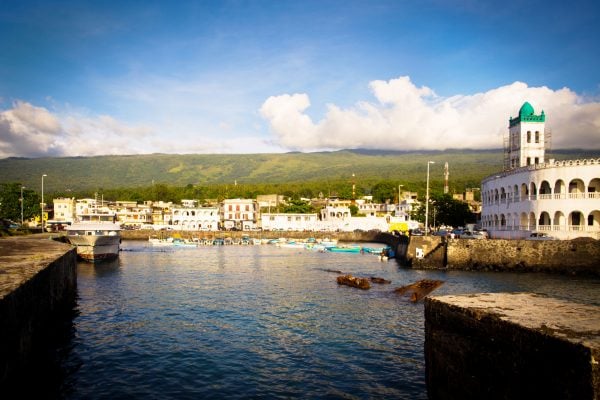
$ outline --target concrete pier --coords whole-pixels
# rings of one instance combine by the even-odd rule
[[[430,297],[425,302],[425,350],[427,386],[429,399],[600,399],[600,307],[573,303],[557,299],[523,293],[511,294],[501,293]]]
[[[23,376],[29,374],[36,366],[39,353],[47,350],[45,347],[54,333],[53,328],[64,314],[73,308],[76,296],[76,252],[72,246],[47,239],[38,239],[30,237],[0,238],[0,388],[5,388],[24,380]],[[28,383],[35,386],[36,382],[32,381]]]

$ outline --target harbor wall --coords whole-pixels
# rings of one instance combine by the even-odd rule
[[[47,376],[51,371],[42,370],[55,344],[58,332],[67,327],[75,305],[77,284],[76,273],[77,262],[75,249],[71,246],[46,239],[34,239],[30,237],[0,238],[0,387],[3,391],[22,386],[22,390],[33,389],[37,383],[31,379],[35,376]]]
[[[398,255],[398,261],[401,265],[418,269],[433,269],[456,270],[529,272],[546,272],[570,274],[583,274],[595,276],[600,276],[600,241],[588,238],[583,238],[567,241],[554,240],[548,241],[518,240],[504,240],[500,239],[486,240],[460,239],[449,239],[435,236],[411,237],[405,252]]]
[[[600,399],[600,307],[574,303],[527,293],[485,293],[467,295],[430,297],[425,299],[425,354],[428,397],[433,400],[442,399],[515,399],[519,398],[568,399]]]

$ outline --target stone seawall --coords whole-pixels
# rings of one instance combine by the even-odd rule
[[[411,237],[409,242],[404,251],[399,254],[398,260],[401,265],[418,269],[470,270],[491,271],[548,272],[572,274],[584,274],[596,276],[600,276],[600,241],[591,239],[577,239],[569,241],[559,241],[501,240],[503,239],[485,240],[459,239],[448,239],[435,236],[426,237]]]
[[[425,354],[428,397],[433,399],[600,399],[600,306],[584,305],[527,293],[486,293],[469,295],[429,297],[425,301]]]
[[[39,383],[32,379],[32,371],[40,368],[40,356],[48,352],[47,343],[51,341],[56,332],[54,328],[64,322],[64,315],[71,313],[75,303],[77,282],[76,277],[76,250],[69,245],[46,239],[37,239],[29,237],[0,239],[0,388],[4,389],[28,382],[22,389],[24,393]],[[48,375],[48,371],[37,371]]]

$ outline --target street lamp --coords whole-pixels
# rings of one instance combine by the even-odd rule
[[[21,212],[21,228],[23,228],[24,218],[23,204],[24,202],[23,193],[23,189],[25,189],[25,186],[21,186],[21,194],[20,198]]]
[[[432,161],[428,161],[427,166],[427,170],[426,191],[426,203],[425,224],[425,235],[429,234],[428,233],[428,220],[429,200],[429,178],[430,164],[434,164],[436,162]]]
[[[401,188],[405,185],[401,185],[401,183],[398,188],[399,197],[398,198],[398,204],[402,203],[401,202]]]
[[[44,231],[44,204],[45,206],[44,199],[44,177],[47,177],[47,174],[43,174],[41,180],[41,222],[42,234]]]

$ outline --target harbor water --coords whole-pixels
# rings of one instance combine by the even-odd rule
[[[123,398],[168,399],[229,398],[399,398],[426,399],[423,303],[413,303],[393,292],[394,288],[426,278],[446,281],[434,294],[493,292],[529,292],[542,293],[578,302],[600,305],[600,280],[556,275],[427,271],[400,269],[394,259],[384,263],[372,254],[333,253],[281,248],[269,245],[251,246],[212,246],[193,248],[154,248],[145,242],[124,241],[119,259],[108,263],[78,265],[78,301],[70,336],[60,351],[58,395],[67,399],[110,399]],[[363,277],[376,276],[391,280],[391,284],[375,285],[367,291],[336,284],[337,274],[329,270],[337,270]]]

